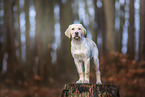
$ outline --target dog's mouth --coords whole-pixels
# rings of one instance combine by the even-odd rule
[[[77,40],[81,38],[79,36],[76,36],[73,38]]]

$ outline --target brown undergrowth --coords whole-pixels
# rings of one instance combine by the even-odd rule
[[[113,53],[105,54],[101,54],[100,57],[100,68],[102,79],[103,84],[112,84],[116,85],[119,89],[120,95],[120,97],[145,97],[145,91],[144,93],[145,87],[145,61],[136,62],[135,60],[130,60],[128,56],[119,53],[111,52]],[[75,82],[78,78],[77,72],[76,75],[72,76],[73,77],[71,81],[63,81],[61,78],[61,81],[52,78],[51,77],[47,83],[47,81],[43,81],[43,79],[37,75],[35,75],[31,78],[23,80],[17,79],[10,79],[6,77],[0,79],[0,97],[60,97],[62,91],[65,83],[75,83]],[[95,72],[94,65],[91,65],[91,72],[90,76],[91,80],[91,83],[95,83]]]

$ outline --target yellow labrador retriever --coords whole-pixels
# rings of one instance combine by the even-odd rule
[[[72,39],[71,42],[71,52],[74,59],[75,65],[76,65],[79,76],[79,80],[75,83],[89,83],[90,69],[90,59],[93,58],[95,66],[96,66],[96,83],[98,84],[102,84],[100,76],[99,66],[98,51],[96,44],[91,40],[87,38],[85,38],[86,34],[86,29],[81,25],[83,24],[71,24],[65,32],[65,35],[70,38]],[[84,63],[84,67],[83,65]]]

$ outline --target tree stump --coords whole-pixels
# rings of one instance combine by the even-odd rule
[[[120,97],[119,95],[119,91],[115,85],[106,85],[90,84],[65,84],[65,86],[62,92],[62,93],[61,97]]]

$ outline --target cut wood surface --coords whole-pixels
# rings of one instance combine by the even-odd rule
[[[90,84],[65,84],[65,86],[62,92],[62,93],[61,97],[120,97],[119,95],[119,91],[115,85],[106,85]]]

